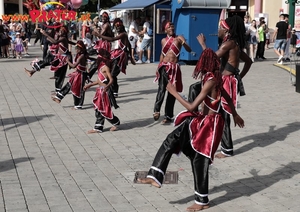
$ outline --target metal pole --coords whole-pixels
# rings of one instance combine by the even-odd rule
[[[298,3],[298,0],[288,0],[284,2],[287,4],[289,4],[289,23],[293,29],[294,26],[295,16],[295,4]]]

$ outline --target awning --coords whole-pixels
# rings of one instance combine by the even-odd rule
[[[161,0],[127,0],[127,1],[117,5],[109,9],[110,11],[123,10],[143,10],[147,7],[151,6],[156,3],[160,1]]]

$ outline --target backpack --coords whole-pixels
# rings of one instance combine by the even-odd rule
[[[151,22],[149,22],[149,26],[147,30],[147,32],[148,36],[152,37],[153,35],[153,23]]]

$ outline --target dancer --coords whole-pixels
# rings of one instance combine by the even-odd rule
[[[88,55],[86,51],[86,48],[82,40],[78,40],[75,47],[76,51],[76,54],[74,63],[70,62],[68,57],[67,59],[66,57],[66,61],[68,65],[72,68],[76,68],[76,69],[70,76],[69,82],[66,83],[62,89],[52,96],[52,100],[58,103],[62,102],[60,101],[69,93],[70,89],[72,93],[73,94],[74,104],[73,110],[82,109],[82,107],[84,100],[85,93],[83,87],[84,87],[87,74],[86,70],[87,62]]]
[[[95,125],[93,129],[88,131],[88,134],[93,133],[101,133],[103,130],[105,119],[106,119],[113,125],[110,129],[110,131],[115,131],[119,128],[116,127],[120,124],[119,118],[114,115],[112,111],[111,104],[117,109],[119,105],[117,105],[111,89],[111,85],[113,84],[113,79],[110,72],[110,53],[103,49],[99,49],[99,55],[98,59],[97,64],[99,64],[98,69],[98,80],[85,86],[84,91],[95,85],[99,85],[96,91],[95,98],[94,96],[93,103],[95,108],[95,112],[96,120]]]
[[[73,42],[68,40],[68,30],[66,26],[62,26],[59,31],[59,38],[56,40],[48,34],[43,30],[42,29],[40,30],[43,35],[53,44],[58,44],[58,52],[55,56],[54,60],[51,62],[50,71],[55,72],[55,92],[57,93],[62,88],[67,70],[68,67],[67,58],[72,61],[72,56],[68,49],[68,44],[73,44],[73,45],[77,44]]]
[[[98,54],[99,54],[99,50],[102,49],[101,51],[105,50],[110,53],[111,51],[111,42],[107,40],[101,39],[100,34],[104,36],[110,37],[114,37],[114,35],[112,31],[108,13],[107,12],[103,12],[102,15],[102,20],[101,31],[93,30],[92,34],[100,39],[97,40],[95,46],[92,48],[96,49]],[[98,66],[99,64],[94,63],[98,60],[96,60],[91,66],[89,70],[88,75],[89,80],[90,80],[98,68]]]
[[[117,98],[118,96],[119,87],[118,82],[117,76],[118,76],[120,72],[122,72],[126,75],[126,68],[128,64],[128,57],[133,65],[135,65],[135,61],[134,58],[130,57],[130,54],[129,49],[131,48],[128,40],[128,36],[126,32],[125,28],[121,19],[117,18],[114,21],[114,26],[117,32],[117,36],[115,37],[111,37],[105,36],[101,34],[98,34],[102,39],[110,41],[110,42],[118,40],[118,47],[115,49],[111,51],[112,67],[111,76],[112,74],[113,81],[112,88],[114,96]]]
[[[224,122],[223,118],[220,112],[221,104],[221,97],[226,99],[232,111],[235,123],[240,127],[244,127],[244,121],[236,112],[233,104],[228,94],[222,87],[222,77],[219,71],[219,60],[215,53],[210,49],[205,49],[202,53],[198,64],[195,69],[194,74],[195,78],[201,78],[202,84],[202,88],[201,92],[191,104],[183,99],[174,86],[169,82],[167,86],[167,90],[188,110],[178,114],[174,122],[178,127],[166,137],[158,151],[146,178],[137,180],[144,184],[150,184],[156,187],[161,188],[169,162],[173,153],[177,154],[182,151],[191,161],[192,169],[194,178],[195,198],[195,203],[186,209],[189,211],[197,211],[205,209],[209,207],[208,190],[208,177],[209,165],[213,162],[214,154],[217,149],[221,139]],[[201,112],[194,112],[198,106],[202,106]]]
[[[223,77],[223,84],[224,88],[232,99],[234,105],[237,109],[237,98],[239,93],[242,97],[245,93],[244,88],[241,79],[246,75],[249,70],[251,66],[252,62],[251,58],[243,51],[245,44],[245,28],[243,20],[238,16],[233,16],[221,21],[221,25],[219,29],[219,36],[223,41],[220,47],[216,52],[217,56],[221,59],[221,68]],[[222,98],[223,111],[222,111],[225,121],[225,125],[221,143],[221,152],[216,155],[217,158],[223,158],[233,156],[233,144],[230,127],[230,117],[231,111],[225,99]],[[197,38],[204,51],[206,49],[205,36],[201,34],[197,36]],[[238,70],[240,59],[245,62],[242,70],[239,75],[239,68]]]
[[[154,106],[154,110],[153,117],[155,121],[159,119],[161,106],[163,102],[165,94],[168,81],[171,81],[172,84],[176,84],[177,91],[181,92],[183,88],[182,81],[181,72],[180,67],[178,63],[180,51],[182,46],[187,50],[185,51],[191,52],[191,48],[186,42],[185,38],[182,36],[175,36],[175,29],[173,23],[169,22],[165,26],[165,30],[167,37],[162,39],[161,42],[162,48],[160,58],[160,62],[156,71],[156,77],[155,82],[159,81],[158,82],[158,89],[156,98]],[[174,113],[175,97],[168,92],[168,94],[165,106],[165,117],[161,124],[171,123]]]

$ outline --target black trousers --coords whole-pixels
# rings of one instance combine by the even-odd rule
[[[158,81],[158,89],[154,106],[154,112],[160,112],[161,107],[164,100],[165,95],[166,91],[166,87],[168,83],[168,77],[166,72],[165,71],[165,67],[161,67],[158,71],[159,71],[160,77]],[[173,95],[168,92],[165,106],[165,118],[170,119],[172,119],[174,115],[174,107],[176,99]]]
[[[106,118],[97,110],[95,110],[95,114],[96,120],[94,129],[102,132],[103,131],[104,123]],[[115,126],[120,125],[120,121],[118,117],[113,114],[113,118],[111,119],[107,119],[111,124]]]
[[[65,65],[60,68],[55,72],[54,71],[55,83],[55,90],[56,92],[60,91],[63,85],[65,78],[65,77],[67,70],[68,66],[67,64]]]
[[[98,64],[97,61],[93,61],[93,62],[90,67],[89,69],[88,76],[89,79],[92,79],[93,75],[94,75],[98,68]]]
[[[224,128],[222,136],[221,145],[221,149],[222,153],[228,156],[232,156],[233,154],[233,144],[231,132],[230,125],[231,121],[230,118],[230,114],[226,113],[223,109],[221,112],[224,119]]]
[[[256,58],[263,58],[264,56],[265,46],[265,42],[259,42],[258,45],[256,56]]]
[[[119,65],[118,67],[118,63],[119,59],[118,58],[112,61],[112,69],[111,73],[113,80],[113,84],[111,86],[112,90],[114,95],[117,96],[118,94],[119,88],[117,76],[120,74],[120,70],[121,72]]]
[[[185,122],[168,135],[163,142],[156,155],[153,162],[148,174],[147,178],[151,178],[161,185],[162,185],[167,168],[170,160],[173,154],[181,151],[190,159],[193,173],[194,180],[195,198],[196,203],[205,205],[209,203],[208,194],[208,186],[209,174],[208,176],[209,169],[210,159],[200,154],[193,149],[190,142],[189,123],[190,125],[191,118],[187,118]]]
[[[81,97],[79,98],[73,95],[74,103],[74,107],[78,109],[81,109],[83,105],[85,96],[85,91],[83,89],[87,75],[87,73],[82,73],[81,92]],[[68,82],[57,92],[56,97],[61,100],[70,92],[72,86],[70,82]]]

